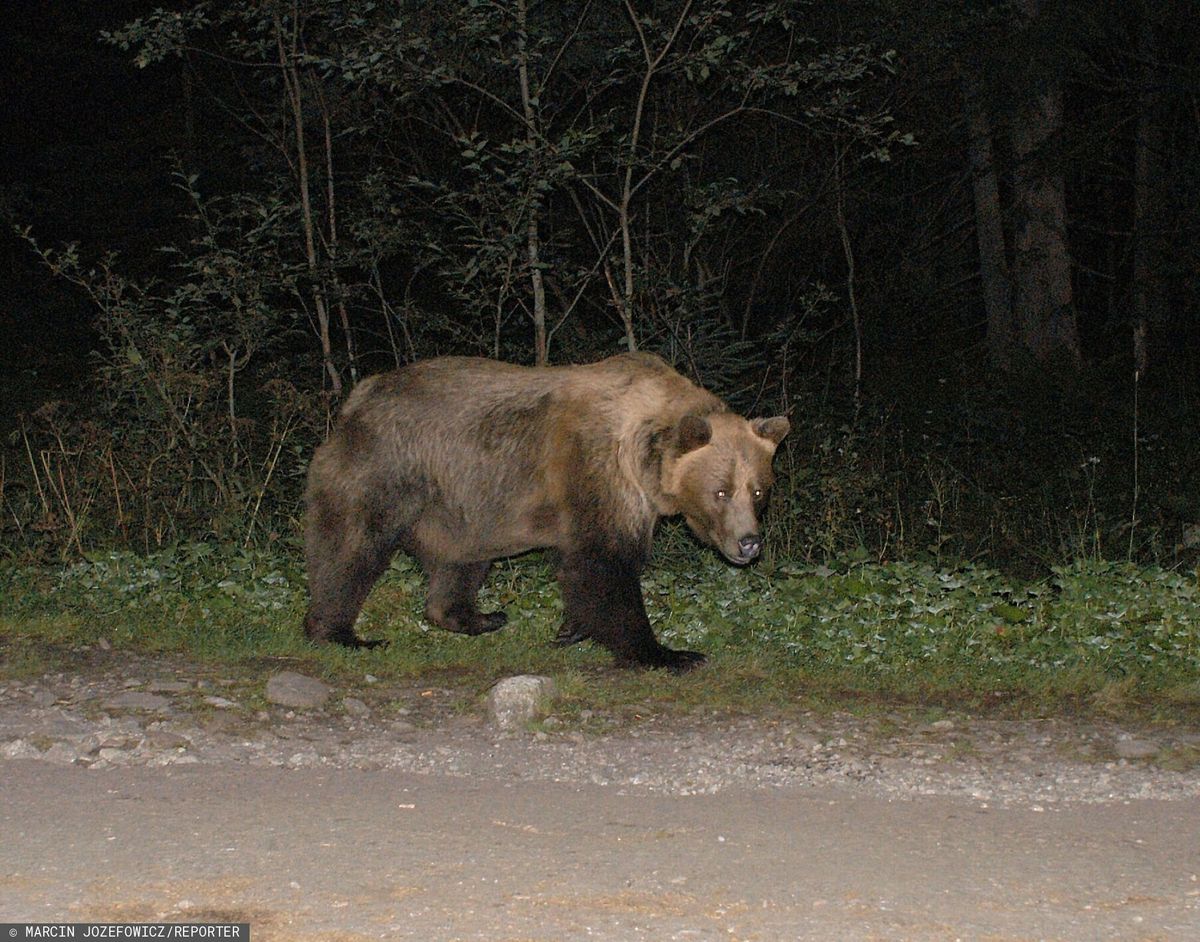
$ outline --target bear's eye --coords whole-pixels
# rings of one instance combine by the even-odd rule
[[[763,496],[763,491],[760,489],[754,489],[753,496],[754,500],[760,500]]]
[[[717,499],[723,501],[728,499],[728,492],[724,489],[717,490],[715,495]]]

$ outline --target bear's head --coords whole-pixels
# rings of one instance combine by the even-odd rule
[[[702,416],[691,414],[684,416],[672,433],[673,439],[663,458],[661,485],[671,513],[681,513],[694,533],[737,565],[747,564],[760,554],[763,542],[759,519],[773,481],[772,460],[777,447],[791,427],[786,416],[748,420],[728,412]]]

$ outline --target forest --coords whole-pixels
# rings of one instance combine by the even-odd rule
[[[983,565],[1026,579],[1083,559],[1193,570],[1200,555],[1200,387],[1200,47],[1187,0],[952,2],[784,0],[464,0],[238,0],[160,5],[123,0],[104,4],[30,4],[5,37],[4,236],[2,542],[9,559],[70,562],[107,549],[145,554],[196,542],[295,552],[304,468],[348,391],[361,377],[436,354],[476,354],[524,364],[586,363],[628,348],[656,352],[743,413],[792,417],[769,513],[767,565],[845,560]],[[668,527],[667,550],[701,552]]]

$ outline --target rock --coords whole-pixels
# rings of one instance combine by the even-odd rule
[[[228,709],[237,707],[237,702],[218,696],[207,696],[203,698],[205,703],[219,709]]]
[[[158,749],[173,749],[184,748],[191,744],[186,737],[170,731],[160,729],[151,731],[146,734],[144,742],[147,747]]]
[[[110,734],[102,737],[99,741],[98,747],[102,752],[105,748],[112,749],[123,750],[135,748],[141,741],[141,737],[118,734]]]
[[[136,710],[161,711],[169,709],[170,701],[165,697],[156,694],[134,690],[118,694],[104,701],[101,705],[103,709],[120,710]]]
[[[289,671],[281,671],[269,678],[266,687],[266,700],[280,705],[298,709],[314,709],[323,706],[331,694],[331,688],[320,680]]]
[[[84,718],[60,711],[56,714],[52,713],[30,727],[28,731],[51,737],[84,735],[91,727]]]
[[[288,758],[286,763],[289,768],[303,768],[312,767],[320,764],[320,758],[314,749],[308,749],[294,754]]]
[[[1157,755],[1160,750],[1158,744],[1151,741],[1132,738],[1125,738],[1117,741],[1114,745],[1114,751],[1119,758],[1128,759],[1148,759]]]
[[[81,756],[79,749],[73,747],[65,742],[58,742],[51,745],[49,749],[42,754],[41,758],[48,761],[63,764],[72,764],[78,761]]]
[[[0,755],[8,759],[20,759],[41,758],[41,752],[32,744],[22,739],[17,739],[7,743],[2,747],[0,747]]]
[[[514,729],[536,718],[544,713],[558,694],[556,683],[549,677],[533,675],[520,675],[500,680],[492,689],[488,698],[488,712],[492,723],[501,729]]]
[[[41,707],[48,707],[53,706],[57,699],[56,695],[52,690],[40,689],[34,693],[32,698],[35,705]]]
[[[343,701],[343,706],[346,712],[354,717],[364,718],[369,716],[371,711],[368,705],[359,699],[351,697],[346,697]]]
[[[149,683],[148,690],[157,693],[178,693],[190,690],[192,686],[190,682],[175,680],[157,680]]]

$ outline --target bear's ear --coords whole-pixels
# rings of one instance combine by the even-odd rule
[[[684,454],[708,444],[711,439],[712,431],[710,423],[703,417],[693,414],[687,414],[682,418],[676,431],[676,443],[679,454]]]
[[[783,416],[755,419],[751,421],[752,430],[758,435],[767,439],[777,446],[790,431],[790,422],[788,418]]]

